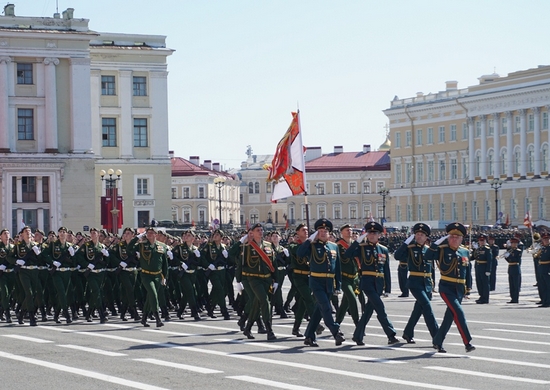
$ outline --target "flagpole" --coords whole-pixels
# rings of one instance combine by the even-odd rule
[[[306,220],[306,225],[308,229],[309,232],[310,230],[309,215],[309,205],[307,197],[308,193],[307,192],[307,179],[305,165],[305,157],[304,160],[304,168],[303,172],[304,184],[304,200],[305,204]],[[303,147],[302,131],[300,115],[299,105],[297,102],[297,108],[298,126],[300,130],[299,133],[300,140],[300,144]]]

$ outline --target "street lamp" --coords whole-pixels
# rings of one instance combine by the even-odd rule
[[[268,215],[267,223],[272,223],[272,212],[270,211],[267,213]]]
[[[108,169],[107,172],[105,170],[101,170],[100,173],[101,180],[106,182],[106,189],[109,189],[112,199],[112,207],[111,211],[112,223],[112,233],[117,235],[118,231],[118,215],[120,211],[118,208],[118,198],[117,183],[121,178],[122,171],[117,168],[116,172],[112,169]],[[116,174],[116,177],[113,177],[113,174]],[[106,178],[106,174],[110,177]]]
[[[495,224],[498,224],[498,218],[499,214],[498,205],[498,191],[501,187],[504,182],[504,181],[500,179],[495,178],[490,182],[491,188],[495,190]]]
[[[215,185],[218,189],[219,212],[219,225],[221,229],[222,227],[222,197],[221,193],[222,187],[224,187],[226,179],[218,176],[214,179],[214,183]]]
[[[383,206],[383,214],[381,226],[382,224],[383,226],[386,220],[386,197],[389,195],[390,191],[388,188],[382,187],[384,188],[380,188],[380,189],[378,192],[379,195],[382,196]]]

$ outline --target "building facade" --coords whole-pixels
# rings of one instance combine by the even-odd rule
[[[164,37],[97,33],[88,29],[88,19],[74,19],[72,8],[52,17],[16,17],[14,6],[8,3],[0,20],[0,181],[1,198],[0,223],[16,232],[23,225],[48,230],[64,225],[76,230],[100,225],[100,198],[104,193],[105,182],[100,181],[99,171],[111,168],[122,170],[119,194],[124,197],[124,224],[139,227],[139,207],[149,212],[148,218],[170,216],[170,162],[168,154],[166,57],[173,52],[164,46]],[[103,75],[114,77],[114,82],[103,80]]]
[[[427,95],[420,93],[415,97],[404,99],[394,98],[390,107],[384,111],[390,122],[392,169],[391,188],[394,203],[390,213],[395,221],[404,226],[411,226],[417,221],[425,221],[438,229],[455,220],[476,225],[490,225],[507,221],[512,225],[521,225],[527,212],[535,222],[548,219],[548,174],[550,133],[548,129],[548,115],[550,104],[550,66],[540,66],[534,69],[515,72],[503,78],[496,74],[479,77],[479,84],[458,90],[456,81],[447,82],[445,91]]]

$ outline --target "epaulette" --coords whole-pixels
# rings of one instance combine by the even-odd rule
[[[409,248],[413,248],[417,246],[416,244],[410,244],[406,247]]]

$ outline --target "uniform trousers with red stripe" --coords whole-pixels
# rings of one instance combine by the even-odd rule
[[[439,284],[439,294],[446,304],[447,308],[442,322],[433,340],[433,344],[441,347],[453,321],[454,321],[461,336],[464,345],[469,344],[472,338],[467,325],[465,315],[461,305],[464,294],[465,286],[457,283],[448,282],[441,280]]]

